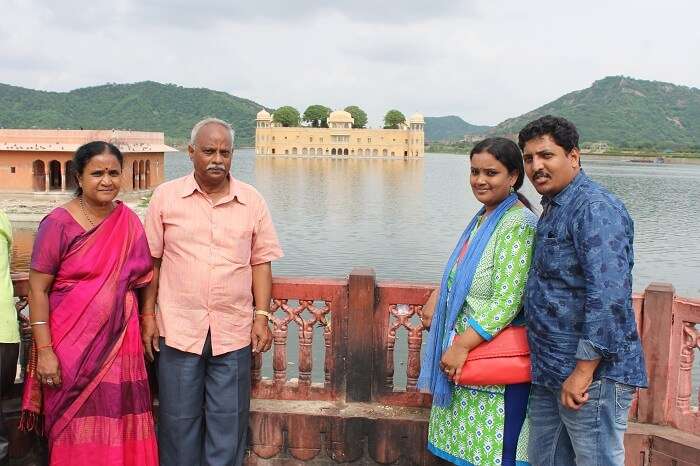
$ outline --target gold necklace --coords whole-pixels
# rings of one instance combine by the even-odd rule
[[[81,196],[83,195],[79,196],[79,202],[81,210],[84,215],[90,224],[93,229],[95,226],[89,215],[88,215],[84,205],[83,196]]]

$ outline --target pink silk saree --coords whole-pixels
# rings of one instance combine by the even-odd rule
[[[107,465],[140,466],[159,465],[151,402],[139,325],[137,298],[134,289],[147,285],[152,275],[152,262],[144,232],[138,217],[120,202],[113,211],[99,226],[77,236],[61,258],[49,296],[50,320],[53,347],[60,364],[62,383],[60,387],[41,386],[36,376],[36,354],[33,347],[24,389],[22,427],[42,430],[48,436],[51,466]],[[60,241],[60,234],[53,240],[48,230],[42,241]]]

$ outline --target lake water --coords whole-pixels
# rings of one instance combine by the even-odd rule
[[[256,158],[252,150],[238,150],[232,168],[234,176],[254,185],[267,199],[286,256],[273,265],[276,275],[344,277],[353,267],[370,266],[376,270],[378,279],[395,279],[426,282],[439,282],[444,264],[461,232],[479,206],[468,185],[468,157],[458,155],[428,154],[422,160],[322,159],[290,159]],[[643,164],[620,161],[587,161],[584,155],[582,164],[589,175],[604,185],[623,200],[635,221],[635,250],[634,289],[641,292],[652,281],[671,282],[681,296],[700,297],[700,206],[698,192],[700,181],[700,165]],[[188,157],[181,153],[166,155],[166,178],[171,179],[188,173],[192,168]],[[14,232],[25,239],[15,251],[14,270],[26,269],[33,230],[27,229]],[[531,201],[538,202],[539,197],[527,180],[523,190]]]
[[[254,185],[267,199],[286,256],[274,264],[275,274],[313,276],[344,276],[355,266],[370,266],[375,268],[378,278],[438,282],[444,263],[459,235],[479,206],[468,185],[466,155],[427,154],[423,160],[321,159],[290,159],[256,158],[252,150],[237,150],[232,169],[234,176]],[[584,168],[591,177],[604,185],[623,200],[635,221],[635,248],[634,289],[641,292],[651,281],[672,282],[680,296],[700,296],[700,205],[697,187],[700,183],[700,165],[643,164],[620,161],[586,161],[584,156]],[[189,173],[191,166],[188,157],[181,153],[166,155],[166,178],[171,179]],[[13,262],[14,270],[27,269],[31,236],[18,244]],[[539,197],[527,180],[522,191],[536,204]],[[33,227],[15,232],[25,239]]]

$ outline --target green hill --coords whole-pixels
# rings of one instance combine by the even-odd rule
[[[82,127],[87,129],[108,128],[164,132],[169,143],[173,144],[182,143],[188,139],[193,124],[206,116],[214,116],[231,123],[236,131],[236,145],[252,145],[254,141],[255,121],[256,113],[264,107],[252,101],[221,92],[200,88],[187,88],[175,85],[147,81],[131,84],[110,84],[73,90],[65,93],[40,91],[0,84],[0,127],[21,128],[55,128],[76,129]]]
[[[526,123],[543,115],[550,114],[566,117],[575,123],[581,136],[581,142],[607,142],[617,147],[667,150],[700,149],[700,89],[662,82],[639,80],[621,76],[615,76],[596,81],[589,88],[567,94],[554,101],[518,117],[506,120],[492,130],[493,134],[515,136]]]
[[[493,127],[487,126],[479,126],[468,123],[458,116],[444,116],[440,117],[425,117],[425,140],[429,142],[438,141],[458,141],[464,138],[465,135],[483,134]]]

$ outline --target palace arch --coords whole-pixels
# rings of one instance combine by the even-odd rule
[[[139,180],[139,166],[138,161],[134,161],[132,165],[132,190],[138,190]]]
[[[46,172],[45,165],[44,161],[40,160],[35,160],[32,165],[33,185],[33,190],[38,192],[42,192],[46,191]]]
[[[146,160],[145,165],[145,186],[147,190],[151,187],[151,164],[150,160]]]
[[[62,188],[62,174],[61,163],[57,160],[53,160],[49,162],[49,190],[56,190],[60,191]]]
[[[73,162],[69,160],[65,164],[65,186],[67,191],[74,191],[77,187],[77,180],[75,170],[73,166]]]
[[[138,184],[140,190],[144,189],[145,173],[145,165],[143,160],[139,161],[139,179]]]

